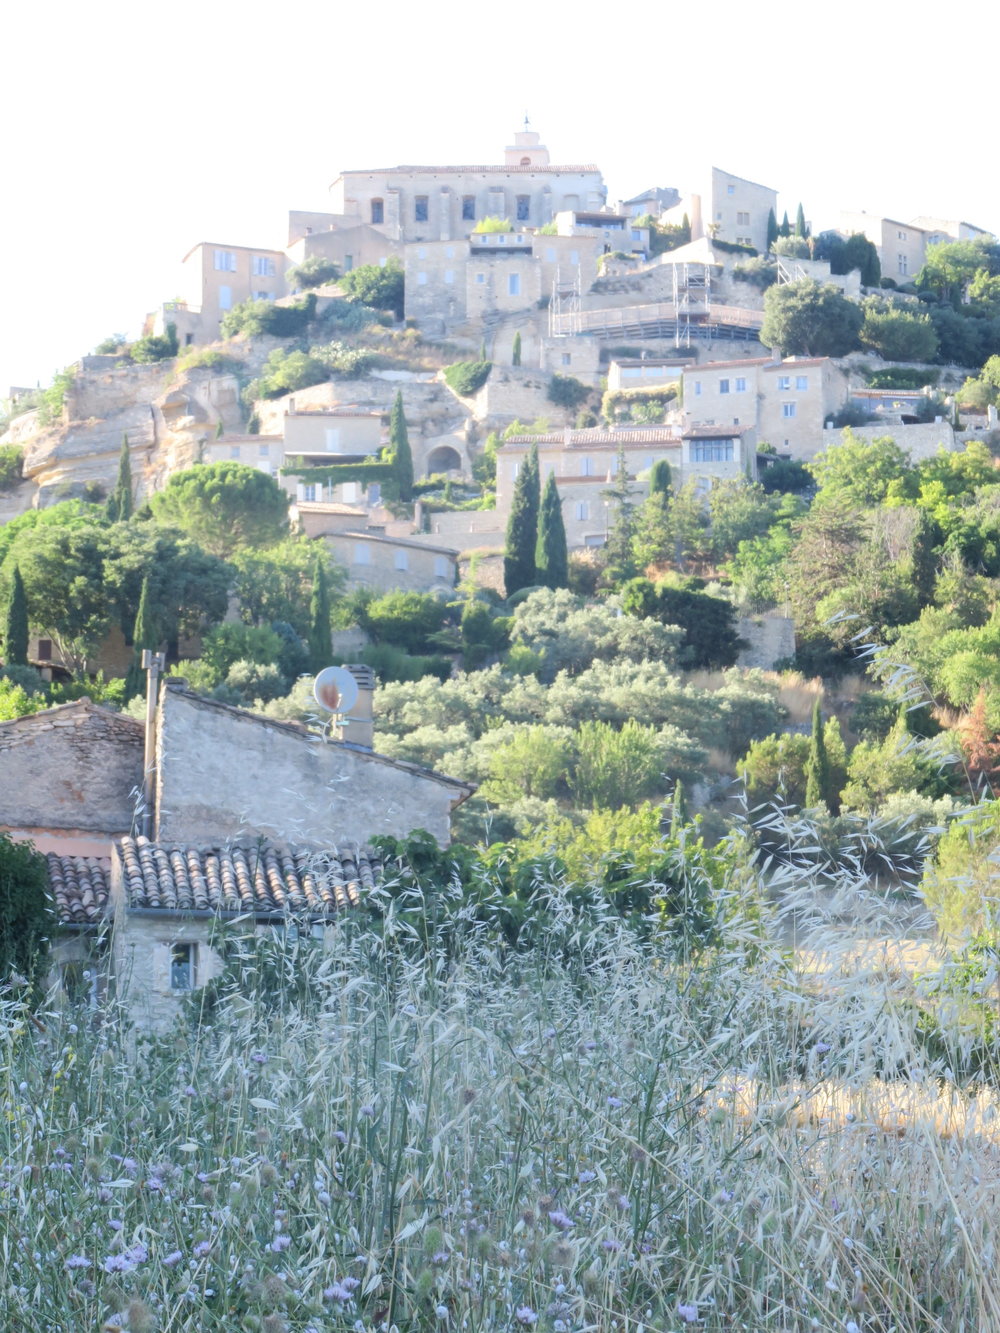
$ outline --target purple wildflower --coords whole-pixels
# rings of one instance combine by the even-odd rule
[[[560,1230],[570,1230],[575,1224],[571,1218],[562,1210],[553,1210],[548,1213],[549,1220],[554,1226]]]
[[[70,1255],[65,1262],[66,1269],[77,1269],[88,1268],[92,1265],[84,1255]]]
[[[286,1234],[276,1234],[270,1245],[270,1249],[275,1253],[279,1253],[288,1249],[291,1244],[291,1237]]]
[[[266,1063],[268,1058],[265,1052],[258,1051],[252,1052],[250,1057],[251,1061],[259,1065],[262,1065]]]
[[[202,1240],[193,1247],[193,1255],[197,1258],[205,1257],[211,1251],[211,1242],[208,1240]]]
[[[695,1323],[698,1321],[698,1308],[696,1304],[690,1304],[680,1303],[678,1306],[678,1316],[688,1324]]]
[[[609,1108],[616,1109],[621,1108],[624,1104],[623,1100],[617,1097],[618,1096],[609,1095],[606,1100]]]
[[[174,1250],[169,1253],[163,1258],[162,1262],[164,1266],[171,1268],[181,1261],[183,1257],[182,1251],[178,1250]]]
[[[538,1319],[538,1314],[528,1306],[524,1305],[515,1310],[515,1317],[518,1323],[524,1326],[529,1327],[535,1324]]]

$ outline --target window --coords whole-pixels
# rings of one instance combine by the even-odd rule
[[[907,234],[904,230],[899,230],[897,234],[899,240],[907,240]]]
[[[408,553],[404,550],[396,550],[394,557],[394,568],[399,571],[408,571]]]
[[[219,308],[224,311],[232,309],[232,288],[228,285],[220,285],[218,294],[219,300]]]
[[[694,384],[694,388],[695,396],[701,396],[702,392],[702,386],[701,382],[697,381]]]
[[[237,267],[235,253],[227,251],[216,250],[214,253],[214,267],[216,271],[232,272],[236,272]]]
[[[779,391],[790,391],[791,381],[789,376],[779,376],[777,386]]]
[[[310,503],[315,502],[317,497],[315,484],[304,484],[302,488],[302,501]]]
[[[380,198],[371,199],[371,224],[378,225],[384,223],[384,201]]]
[[[444,283],[451,286],[454,282],[454,270],[450,269],[446,269],[444,272]]]
[[[749,212],[743,211],[737,211],[737,226],[750,226],[750,216]]]
[[[462,220],[475,220],[476,214],[475,197],[471,195],[467,195],[462,197]]]
[[[561,364],[565,367],[570,367],[572,359],[570,353],[561,353]]]
[[[576,250],[572,250],[570,253],[570,263],[578,266],[580,261],[579,258],[579,252]]]
[[[416,196],[414,202],[414,222],[428,222],[428,196]]]
[[[424,270],[417,273],[417,285],[427,285],[427,274]]]
[[[265,443],[258,446],[258,456],[262,458],[269,458],[269,445]]]
[[[475,275],[475,283],[481,285],[485,283],[485,273],[477,272]]]
[[[731,462],[734,458],[734,440],[702,440],[692,442],[691,459],[694,463],[714,462]]]
[[[435,557],[434,566],[434,574],[436,578],[445,579],[449,579],[451,576],[448,557],[440,555]]]
[[[530,212],[530,196],[526,195],[518,195],[516,198],[516,220],[521,221],[528,221]]]
[[[735,186],[730,183],[727,187],[727,194],[732,196],[735,192]]]
[[[799,391],[808,391],[808,376],[796,376],[795,388]]]
[[[588,477],[594,475],[593,468],[593,461],[590,457],[580,458],[579,471],[579,475]]]
[[[240,445],[231,445],[229,451],[229,457],[233,460],[238,460],[240,457]]]
[[[719,390],[720,394],[728,394],[730,391],[730,382],[728,378],[719,380]]]
[[[340,428],[326,428],[324,433],[325,437],[325,450],[328,452],[339,452],[340,438]]]
[[[52,659],[52,640],[47,638],[38,639],[37,656],[38,661],[50,662]]]
[[[589,503],[585,501],[576,503],[576,519],[579,521],[585,521],[589,519]]]
[[[506,234],[501,233],[496,236],[496,242],[500,245],[506,245]]]
[[[453,246],[447,246],[445,249],[445,257],[448,259],[453,259],[455,254],[455,250]]]
[[[897,270],[899,275],[907,275],[908,271],[908,259],[906,255],[901,253],[897,257]]]
[[[272,293],[265,290],[253,291],[253,299],[259,301],[261,300],[268,301],[272,299]]]
[[[556,258],[556,252],[554,247],[546,247],[545,255],[546,262],[551,263],[555,262]]]
[[[352,563],[358,565],[369,565],[371,562],[371,553],[369,544],[362,542],[355,542],[353,548]]]
[[[378,265],[381,268],[385,268],[387,264],[387,256],[383,256],[379,258]]]
[[[189,991],[194,989],[195,983],[196,945],[184,942],[170,945],[170,988],[174,991]]]
[[[745,377],[737,377],[735,381],[735,391],[739,393],[746,391],[747,383]]]
[[[794,402],[782,403],[782,414],[783,418],[794,418],[796,415],[796,405]]]
[[[518,273],[510,273],[508,276],[508,294],[514,296],[520,295],[521,291],[521,275]]]
[[[352,270],[354,266],[353,255],[349,254],[344,256],[344,271],[348,272]]]
[[[637,242],[642,240],[642,234],[640,229],[632,228],[630,231],[631,240]]]
[[[253,276],[275,276],[275,264],[273,259],[267,256],[261,256],[255,255],[251,257],[251,272]]]

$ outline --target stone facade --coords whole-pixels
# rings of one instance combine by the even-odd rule
[[[665,213],[667,221],[680,224],[684,215],[688,216],[693,240],[713,235],[726,242],[749,244],[763,254],[767,246],[767,226],[769,211],[777,209],[777,192],[769,187],[745,179],[713,166],[702,185]]]
[[[182,262],[182,308],[173,311],[181,343],[201,344],[218,339],[221,322],[226,312],[238,304],[253,299],[275,300],[288,294],[284,275],[289,262],[282,251],[214,243],[200,242],[187,252]],[[187,327],[182,328],[181,315],[197,315],[197,322],[183,321]],[[165,308],[161,317],[163,324],[171,318],[171,311]]]
[[[278,722],[198,697],[173,680],[164,682],[157,719],[157,762],[156,829],[159,840],[214,846],[221,841],[262,835],[320,848],[344,830],[359,844],[380,833],[402,835],[423,827],[445,846],[450,838],[450,811],[474,790],[464,783],[346,744],[329,742],[297,725]]]
[[[85,699],[0,724],[0,829],[32,839],[41,852],[106,856],[109,838],[131,831],[136,817],[136,803],[143,777],[143,727],[139,722],[96,705]]]
[[[420,592],[448,597],[453,594],[456,580],[458,551],[451,548],[356,528],[352,530],[333,530],[323,533],[322,537],[336,560],[347,570],[347,589],[367,588],[380,593],[396,590]]]

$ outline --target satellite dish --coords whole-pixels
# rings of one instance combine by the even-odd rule
[[[330,713],[341,714],[349,712],[357,700],[358,694],[358,684],[352,673],[344,667],[331,666],[322,670],[315,678],[313,692],[314,698],[319,706]]]

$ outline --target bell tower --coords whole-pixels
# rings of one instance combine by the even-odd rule
[[[522,128],[514,133],[514,144],[505,148],[505,165],[509,167],[544,167],[550,165],[549,149],[540,143],[540,134],[530,129],[529,117],[525,114]]]

